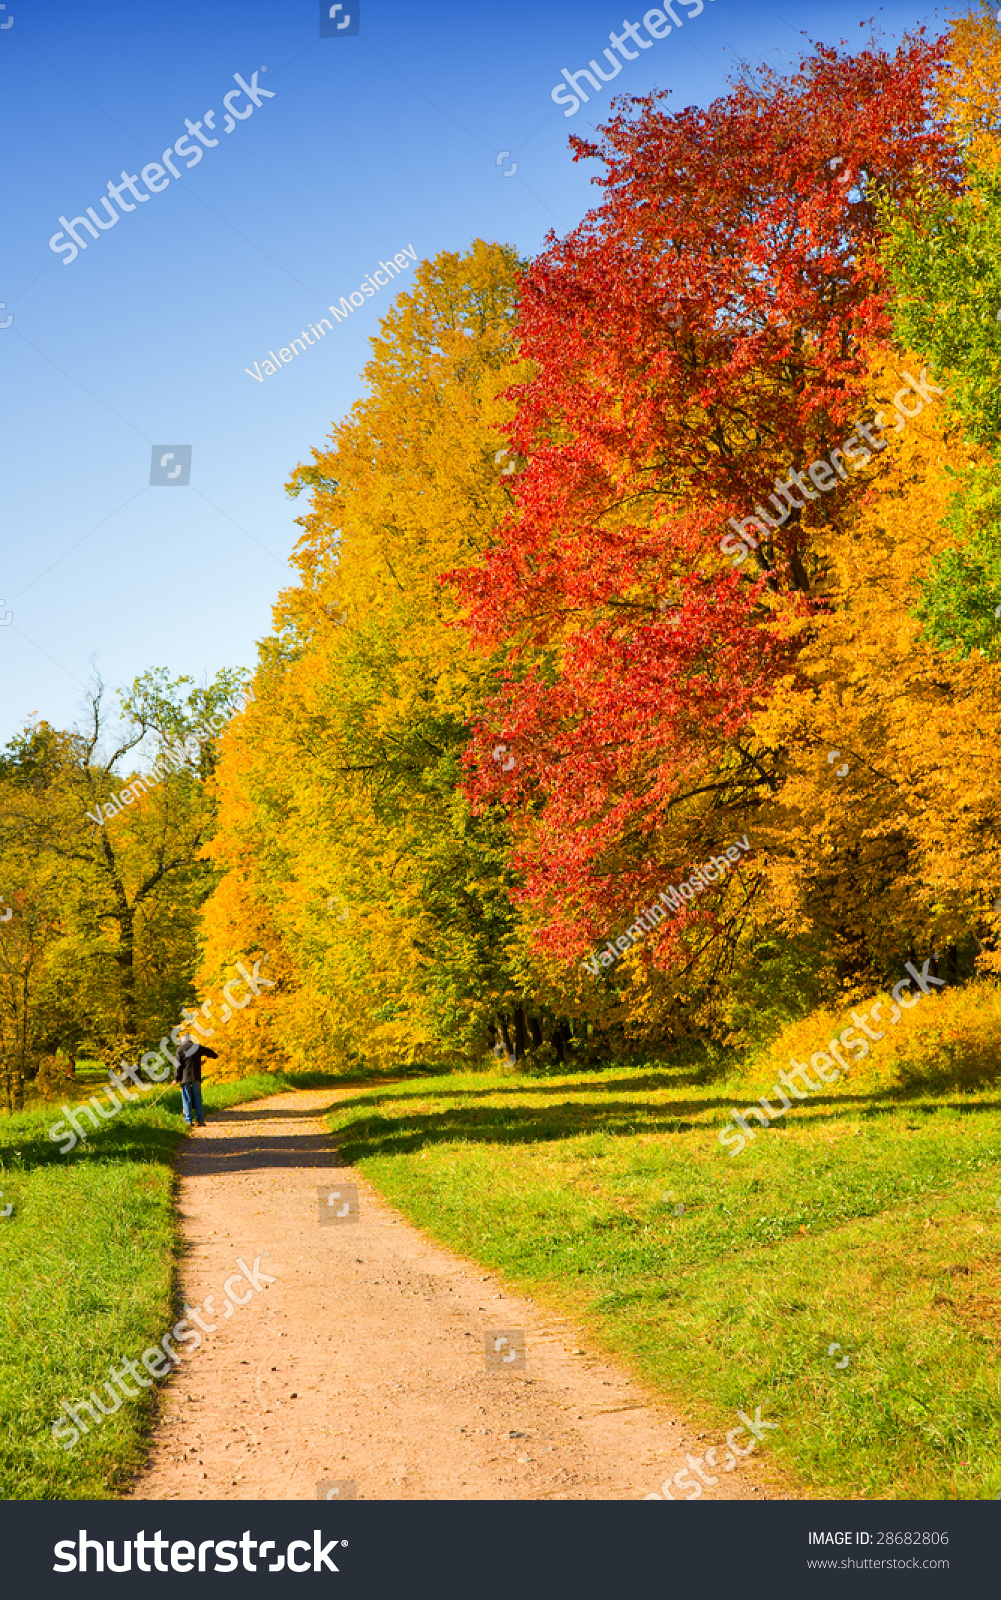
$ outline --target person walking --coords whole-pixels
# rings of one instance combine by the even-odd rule
[[[218,1059],[218,1055],[190,1034],[182,1034],[179,1040],[175,1080],[181,1087],[182,1105],[185,1121],[190,1128],[195,1118],[199,1127],[205,1127],[201,1090],[201,1063],[203,1058]]]

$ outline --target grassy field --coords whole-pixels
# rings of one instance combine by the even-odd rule
[[[804,1060],[848,1020],[818,1013],[789,1029],[755,1059],[721,1077],[680,1066],[622,1067],[558,1076],[487,1072],[362,1084],[329,1114],[344,1155],[426,1231],[584,1323],[589,1345],[617,1354],[650,1383],[682,1401],[704,1426],[726,1432],[738,1407],[780,1424],[763,1446],[786,1480],[821,1498],[995,1498],[1001,1490],[1001,995],[983,985],[923,1000],[848,1078],[809,1097],[733,1157],[716,1138],[729,1116],[767,1091],[792,1051]],[[110,1498],[129,1485],[157,1402],[155,1388],[127,1403],[70,1452],[49,1431],[64,1400],[82,1397],[124,1356],[138,1357],[176,1321],[176,1229],[171,1162],[182,1130],[176,1089],[159,1104],[130,1106],[64,1159],[46,1135],[59,1110],[50,1107],[0,1119],[0,1210],[14,1208],[0,1223],[0,1497],[15,1499]],[[273,1076],[205,1085],[208,1110],[332,1079]]]
[[[343,1153],[403,1212],[437,1238],[584,1323],[591,1344],[622,1356],[644,1379],[687,1402],[705,1424],[725,1432],[739,1407],[779,1423],[764,1447],[784,1473],[818,1498],[987,1499],[1001,1491],[1001,1099],[998,1084],[1001,1007],[994,991],[972,990],[925,1001],[849,1079],[810,1097],[732,1158],[716,1139],[729,1114],[763,1093],[802,1037],[820,1051],[829,1036],[824,1016],[796,1026],[754,1065],[712,1083],[684,1068],[621,1068],[556,1077],[475,1073],[362,1092],[330,1114]]]
[[[137,1359],[173,1325],[177,1244],[171,1160],[183,1131],[179,1091],[171,1088],[157,1108],[140,1104],[123,1111],[64,1159],[46,1133],[60,1113],[51,1107],[0,1119],[0,1210],[13,1203],[13,1214],[0,1221],[0,1499],[110,1499],[126,1485],[142,1458],[141,1440],[156,1407],[156,1386],[127,1402],[69,1451],[51,1437],[51,1427],[64,1401],[84,1396],[126,1357]],[[295,1085],[276,1074],[204,1086],[207,1111],[272,1094]]]

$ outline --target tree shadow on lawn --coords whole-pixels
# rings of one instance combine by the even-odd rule
[[[177,1145],[183,1137],[183,1129],[144,1120],[120,1118],[109,1122],[108,1126],[96,1129],[88,1138],[80,1140],[73,1150],[61,1155],[57,1144],[49,1140],[46,1134],[21,1135],[15,1148],[0,1146],[0,1164],[15,1174],[55,1165],[68,1169],[83,1163],[109,1163],[123,1160],[170,1165]]]
[[[63,1156],[58,1141],[49,1140],[48,1131],[57,1121],[65,1121],[58,1107],[51,1107],[35,1126],[10,1127],[0,1120],[0,1173],[9,1172],[12,1176],[52,1165],[71,1167],[82,1163],[128,1161],[172,1165],[179,1144],[184,1144],[188,1136],[181,1116],[181,1095],[178,1087],[169,1087],[156,1102],[123,1106],[120,1112],[92,1127],[90,1117],[79,1115],[79,1105],[72,1107],[87,1135]],[[315,1122],[325,1109],[257,1109],[253,1103],[215,1109],[206,1096],[205,1108],[207,1119],[213,1123],[253,1124],[280,1118]],[[320,1136],[325,1148],[331,1148],[331,1135],[324,1131]],[[301,1145],[303,1136],[294,1136]]]
[[[477,1100],[509,1094],[513,1097],[548,1096],[575,1094],[593,1095],[608,1091],[647,1093],[679,1087],[691,1088],[705,1086],[705,1081],[696,1073],[671,1072],[649,1073],[642,1078],[619,1078],[603,1081],[592,1080],[579,1083],[555,1083],[536,1082],[524,1084],[514,1079],[491,1087],[471,1088],[438,1086],[429,1092],[433,1099]],[[350,1108],[384,1105],[386,1101],[405,1097],[395,1096],[388,1085],[384,1091],[354,1098],[349,1103]],[[420,1085],[415,1089],[415,1097],[420,1097]]]
[[[0,1145],[0,1166],[13,1175],[44,1166],[119,1161],[171,1164],[182,1143],[186,1170],[235,1170],[273,1166],[346,1165],[370,1155],[403,1154],[442,1143],[530,1144],[605,1134],[613,1136],[683,1134],[699,1128],[716,1143],[720,1113],[746,1109],[747,1102],[690,1100],[655,1106],[628,1101],[564,1101],[544,1108],[472,1105],[457,1105],[433,1112],[395,1115],[380,1112],[381,1100],[368,1097],[346,1103],[352,1119],[332,1134],[326,1130],[261,1137],[254,1127],[275,1118],[276,1111],[248,1106],[206,1110],[214,1126],[233,1126],[235,1135],[220,1141],[190,1141],[180,1121],[160,1122],[124,1115],[109,1121],[64,1157],[42,1131],[20,1129],[15,1145]],[[816,1129],[854,1116],[870,1120],[901,1114],[930,1116],[941,1111],[970,1115],[1001,1111],[1001,1102],[995,1099],[934,1099],[926,1090],[903,1095],[875,1090],[872,1094],[816,1096],[800,1104],[811,1112],[806,1120],[788,1113],[767,1128],[751,1123],[756,1134],[804,1125]],[[324,1110],[287,1109],[280,1112],[282,1119],[314,1123]]]
[[[683,1101],[654,1107],[623,1102],[587,1103],[568,1101],[539,1110],[518,1107],[456,1106],[424,1114],[364,1114],[364,1108],[352,1100],[345,1109],[360,1113],[339,1126],[337,1136],[344,1160],[349,1163],[372,1155],[403,1154],[431,1145],[453,1142],[515,1144],[555,1141],[601,1133],[616,1136],[685,1133],[698,1128],[716,1139],[718,1114],[739,1102]],[[1001,1111],[1001,1102],[985,1100],[933,1101],[925,1107],[915,1103],[916,1097],[887,1100],[885,1093],[812,1097],[808,1103],[812,1114],[805,1126],[816,1127],[858,1116],[870,1119],[908,1113],[950,1111],[967,1113]],[[796,1119],[788,1115],[765,1127],[752,1123],[755,1134],[796,1126]]]
[[[798,1120],[789,1112],[801,1109],[813,1113],[806,1120],[810,1127],[843,1120],[848,1116],[863,1116],[866,1120],[902,1114],[932,1116],[940,1111],[967,1114],[1001,1112],[1001,1100],[964,1099],[960,1101],[936,1099],[925,1089],[904,1095],[898,1092],[875,1091],[870,1094],[811,1096],[809,1100],[799,1103],[766,1127],[755,1120],[750,1124],[755,1134],[796,1126]],[[755,1099],[742,1102],[738,1097],[727,1103],[742,1115],[759,1103]],[[774,1103],[767,1093],[763,1097]]]
[[[408,1153],[447,1142],[507,1144],[530,1143],[578,1137],[589,1133],[686,1132],[696,1124],[674,1119],[651,1120],[638,1129],[634,1119],[592,1115],[556,1124],[526,1112],[520,1116],[507,1112],[502,1122],[481,1110],[459,1111],[447,1120],[440,1115],[415,1116],[390,1122],[367,1118],[356,1131],[340,1129],[336,1136],[325,1129],[312,1133],[258,1135],[245,1124],[229,1138],[185,1141],[178,1163],[180,1176],[219,1175],[271,1169],[340,1169],[365,1156]],[[378,1126],[370,1130],[368,1124],[375,1120]]]
[[[403,1067],[398,1067],[384,1074],[376,1072],[345,1074],[318,1071],[312,1072],[295,1072],[282,1070],[278,1075],[283,1080],[276,1089],[276,1093],[288,1092],[290,1088],[296,1090],[322,1089],[326,1088],[337,1089],[357,1087],[371,1088],[383,1084],[389,1085],[396,1081],[409,1082],[421,1076],[429,1076],[440,1071],[437,1067],[431,1073]]]
[[[338,1129],[337,1137],[345,1162],[369,1156],[406,1153],[436,1144],[455,1143],[525,1144],[578,1138],[597,1133],[613,1135],[649,1135],[689,1132],[697,1123],[682,1119],[704,1113],[708,1108],[700,1102],[686,1102],[666,1108],[651,1108],[620,1102],[590,1106],[572,1102],[540,1110],[512,1107],[458,1107],[439,1112],[398,1116],[362,1116]]]

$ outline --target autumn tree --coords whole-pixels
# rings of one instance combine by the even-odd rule
[[[0,927],[0,1042],[18,1084],[43,1052],[61,1047],[136,1055],[176,1023],[181,1005],[192,997],[200,904],[210,886],[211,872],[200,856],[212,827],[213,810],[204,788],[218,729],[229,720],[239,678],[224,672],[213,686],[187,691],[158,671],[140,678],[122,698],[123,717],[109,720],[100,684],[90,697],[88,727],[63,733],[42,723],[29,727],[0,754],[0,869],[13,916]]]
[[[1001,125],[1001,45],[992,9],[983,7],[951,28],[937,102],[964,161],[964,183],[958,192],[936,191],[923,181],[914,196],[879,207],[886,226],[882,252],[894,292],[888,306],[900,345],[896,354],[873,357],[867,388],[873,409],[887,408],[901,369],[932,368],[939,389],[860,476],[864,493],[838,538],[820,536],[827,575],[824,609],[791,624],[800,641],[796,662],[754,724],[783,775],[773,805],[757,826],[776,924],[788,930],[822,932],[836,982],[872,984],[920,954],[954,978],[974,962],[1001,970],[996,952],[1001,772],[998,751],[1001,679],[995,606],[1001,599],[1001,500],[997,492],[998,382],[1001,371],[998,156]]]
[[[947,389],[949,410],[961,421],[963,436],[988,448],[953,477],[953,494],[944,515],[952,536],[938,552],[922,586],[916,609],[929,637],[945,648],[965,655],[973,650],[997,657],[1001,632],[995,612],[1001,600],[1001,497],[995,460],[1001,436],[1001,37],[992,6],[984,5],[955,24],[949,34],[949,66],[938,95],[964,159],[964,186],[958,195],[924,190],[904,207],[887,213],[888,236],[884,254],[894,288],[893,321],[899,339],[922,350]]]
[[[510,439],[525,467],[515,480],[515,503],[481,561],[456,578],[476,643],[504,655],[505,679],[481,721],[469,767],[472,799],[510,807],[525,907],[539,927],[538,946],[552,961],[570,961],[736,835],[754,831],[781,778],[773,753],[754,736],[753,720],[793,662],[801,641],[778,618],[808,616],[825,603],[829,540],[848,524],[863,488],[857,468],[871,455],[854,428],[873,419],[865,406],[870,347],[891,337],[887,276],[876,247],[884,234],[876,196],[900,205],[921,184],[952,192],[961,166],[932,103],[945,45],[917,35],[891,54],[872,48],[851,57],[821,46],[786,80],[769,73],[709,106],[666,113],[655,96],[618,110],[598,142],[573,140],[576,158],[602,160],[603,203],[533,262],[520,296],[520,349],[534,373],[521,388]],[[752,872],[668,923],[643,948],[666,976],[652,998],[659,1010],[683,1010],[694,987],[708,996],[723,980],[757,910]],[[819,494],[802,470],[847,440],[848,457]],[[731,521],[752,536],[740,565],[720,558],[721,537],[739,552]],[[517,758],[507,773],[491,757],[499,739]]]
[[[754,733],[771,754],[780,775],[772,805],[755,823],[772,927],[790,937],[821,934],[828,991],[881,984],[910,960],[931,958],[954,977],[970,967],[991,930],[991,909],[1001,883],[1001,664],[940,653],[916,614],[923,583],[952,541],[947,515],[959,475],[975,466],[983,451],[964,440],[962,424],[938,402],[912,421],[889,453],[867,472],[867,492],[850,526],[827,545],[829,606],[808,622],[791,623],[801,641],[795,665],[754,720]],[[880,358],[873,364],[872,389],[884,393],[895,381],[896,361]]]
[[[490,1037],[521,1054],[545,1030],[557,1053],[565,1040],[545,981],[533,983],[509,891],[514,881],[506,823],[498,809],[474,816],[459,789],[461,757],[494,669],[457,628],[458,606],[440,577],[447,568],[479,557],[509,506],[518,462],[503,431],[513,411],[505,391],[527,374],[514,349],[514,310],[519,264],[511,248],[477,241],[465,255],[446,252],[418,269],[413,290],[399,295],[382,323],[364,374],[368,392],[292,477],[289,491],[311,496],[295,558],[302,581],[281,595],[255,680],[257,702],[238,731],[225,739],[219,777],[220,829],[210,854],[223,876],[208,908],[206,982],[247,942],[269,951],[282,987],[244,1023],[246,1061],[275,1048],[298,1063],[464,1058],[482,1054]]]

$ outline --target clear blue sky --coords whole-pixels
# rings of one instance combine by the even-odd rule
[[[508,0],[504,7],[437,0],[360,0],[358,34],[320,38],[318,0],[176,0],[169,6],[89,0],[8,0],[0,29],[5,218],[0,275],[0,364],[5,402],[0,459],[3,534],[0,549],[0,650],[0,741],[7,741],[33,712],[62,727],[79,719],[92,662],[112,688],[157,665],[201,679],[225,665],[252,667],[298,530],[283,482],[359,394],[369,338],[394,289],[383,287],[325,338],[260,383],[246,373],[359,286],[379,263],[412,246],[418,261],[482,235],[534,254],[549,228],[568,232],[595,200],[588,168],[570,161],[566,137],[593,129],[614,93],[670,89],[674,108],[715,99],[740,59],[788,66],[800,30],[829,42],[867,40],[872,13],[890,39],[934,13],[892,2],[880,9],[843,0],[715,0],[623,67],[616,81],[568,120],[549,96],[564,66],[575,72],[648,7],[624,10],[618,0]],[[120,187],[124,215],[76,256],[49,248],[60,221],[100,207],[108,185],[160,159],[211,108],[218,140],[189,171],[197,138],[170,157],[180,174],[142,202]],[[191,486],[149,486],[152,446],[191,446]],[[241,117],[226,134],[224,97],[254,76],[272,95],[249,114],[245,93],[227,102]]]

